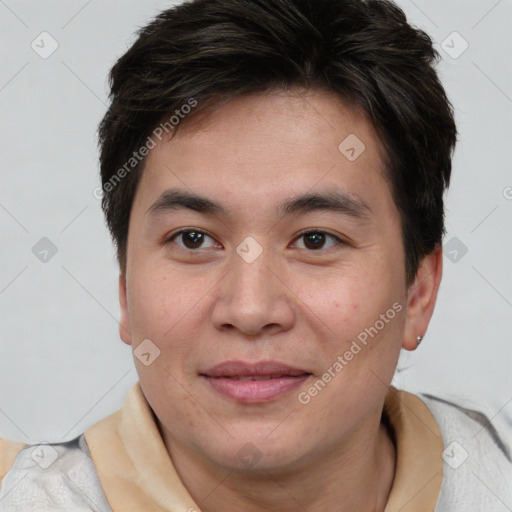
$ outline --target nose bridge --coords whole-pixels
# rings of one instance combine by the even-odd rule
[[[272,298],[268,295],[275,283],[272,283],[272,273],[270,269],[272,265],[273,257],[271,249],[262,245],[253,236],[248,236],[236,247],[236,254],[233,258],[233,275],[231,283],[231,293],[236,296],[236,300],[249,303],[258,297],[262,301],[261,306],[265,305]]]

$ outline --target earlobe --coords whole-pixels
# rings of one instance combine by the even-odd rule
[[[433,313],[441,280],[443,263],[442,246],[437,244],[435,249],[429,254],[424,257],[421,262],[414,282],[409,289],[407,300],[405,328],[404,333],[403,348],[410,351],[414,350],[419,346],[418,337],[424,338],[431,318]]]
[[[127,304],[126,277],[121,274],[119,277],[119,295],[120,311],[119,330],[120,336],[123,342],[129,345],[132,343],[129,315]]]

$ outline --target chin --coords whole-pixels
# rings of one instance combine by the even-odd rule
[[[223,439],[224,446],[217,440],[212,440],[209,447],[216,446],[217,450],[212,453],[208,447],[202,449],[203,453],[217,464],[238,472],[247,472],[253,475],[261,473],[268,477],[268,472],[273,474],[286,473],[296,470],[306,464],[307,455],[303,440],[294,442],[288,432],[284,437],[271,439],[260,436],[253,436],[245,434],[238,437],[233,433],[234,438]],[[299,445],[302,451],[296,450]]]

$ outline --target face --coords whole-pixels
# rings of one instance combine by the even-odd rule
[[[158,419],[165,441],[218,466],[250,470],[246,455],[259,460],[258,467],[276,470],[308,464],[342,446],[369,438],[382,404],[410,324],[416,321],[405,284],[405,264],[399,215],[384,175],[379,139],[367,119],[330,93],[317,91],[304,97],[279,93],[241,97],[188,124],[170,140],[163,140],[149,153],[131,211],[127,249],[126,275],[120,277],[121,337],[142,358],[134,357],[142,389]]]

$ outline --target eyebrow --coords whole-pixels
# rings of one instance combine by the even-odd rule
[[[368,220],[372,212],[371,208],[358,196],[340,191],[326,191],[314,193],[308,193],[288,199],[277,207],[276,212],[277,216],[288,216],[294,214],[303,214],[318,211],[330,211],[342,214],[357,220]],[[226,217],[230,216],[230,210],[215,200],[179,189],[170,189],[163,192],[155,202],[146,210],[146,214],[155,217],[173,211],[184,209],[189,209],[200,213]]]

